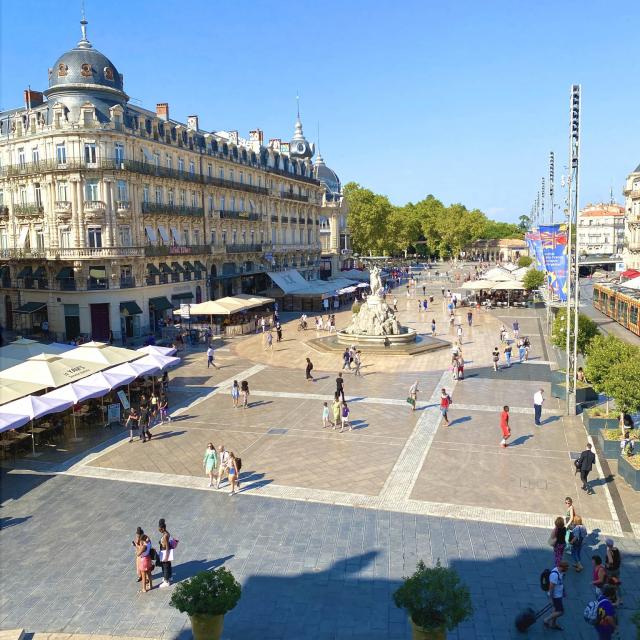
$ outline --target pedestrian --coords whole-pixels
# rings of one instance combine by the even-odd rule
[[[239,479],[239,459],[235,457],[234,453],[230,451],[228,459],[228,476],[230,487],[230,491],[229,495],[231,496],[235,495],[236,491],[236,485]]]
[[[436,337],[436,322],[434,317],[431,322],[431,330],[432,336]]]
[[[449,426],[448,410],[452,402],[451,398],[445,388],[441,388],[440,407],[440,411],[446,426]]]
[[[161,395],[159,407],[161,423],[164,424],[164,422],[171,422],[171,418],[168,412],[168,399],[166,395]]]
[[[342,355],[343,360],[343,364],[342,369],[346,369],[351,370],[351,356],[349,348],[345,348],[345,350]]]
[[[428,310],[428,302],[426,298],[425,298],[422,303],[424,313],[425,311],[425,314]]]
[[[220,445],[218,452],[218,459],[219,463],[218,470],[218,475],[216,485],[216,489],[220,489],[220,484],[228,470],[229,452],[226,451],[224,445]]]
[[[269,350],[273,353],[273,337],[271,331],[266,332],[266,343],[265,350]]]
[[[336,395],[342,396],[341,397],[343,401],[345,400],[344,389],[344,380],[343,380],[341,372],[338,372],[338,375],[336,379]]]
[[[131,407],[129,413],[125,426],[125,428],[129,427],[129,432],[130,436],[129,443],[133,442],[133,432],[139,430],[139,415],[134,407]],[[140,435],[138,439],[142,439]]]
[[[564,519],[561,517],[555,518],[554,529],[553,529],[549,539],[549,545],[553,548],[554,554],[554,566],[558,566],[562,558],[566,544],[566,529],[564,525]]]
[[[468,326],[471,327],[472,327],[473,318],[473,314],[472,311],[468,311],[467,314],[467,318]]]
[[[504,349],[504,353],[507,366],[507,368],[510,368],[511,366],[512,348],[510,343],[507,343],[507,344]]]
[[[534,409],[534,419],[535,425],[540,426],[541,424],[542,407],[544,402],[544,391],[541,387],[534,395],[533,401]]]
[[[351,432],[352,431],[352,427],[350,423],[349,418],[350,410],[346,402],[343,399],[341,410],[341,427],[340,432],[342,432],[347,426]]]
[[[606,548],[605,569],[607,573],[609,584],[615,588],[615,596],[612,603],[617,607],[623,605],[620,590],[621,555],[619,550],[615,545],[613,539],[608,538],[605,540]]]
[[[239,404],[240,388],[237,380],[234,380],[231,390],[231,394],[234,408],[238,408]]]
[[[500,420],[500,425],[503,437],[500,444],[501,448],[505,448],[508,446],[507,443],[508,438],[511,436],[511,432],[509,422],[509,406],[505,405],[501,413]]]
[[[426,296],[426,286],[424,285],[422,286],[423,296]]]
[[[141,539],[144,534],[144,532],[142,528],[138,526],[136,529],[136,533],[132,541],[132,545],[134,546],[135,557],[136,575],[137,577],[136,582],[142,582],[143,578],[141,568],[140,556],[137,554],[138,546],[141,542]]]
[[[336,332],[335,315],[333,314],[332,313],[329,319],[329,333],[334,332]]]
[[[616,630],[617,624],[617,620],[615,600],[616,599],[615,588],[611,585],[605,585],[602,594],[598,599],[597,604],[597,614],[595,627],[599,640],[611,640]]]
[[[361,351],[360,350],[356,350],[354,355],[353,357],[353,361],[355,369],[354,372],[354,376],[360,376],[361,378],[361,374],[360,370],[362,363]]]
[[[307,357],[306,360],[306,380],[309,381],[313,381],[313,376],[312,378],[311,372],[313,369],[313,365],[309,357]]]
[[[574,519],[574,527],[570,532],[569,541],[571,545],[571,555],[576,572],[580,572],[583,570],[583,566],[581,562],[581,554],[583,542],[587,535],[587,531],[584,525],[581,517],[576,515]]]
[[[418,312],[421,313],[422,311],[422,302],[419,298],[417,302],[418,306]]]
[[[327,428],[330,426],[335,428],[335,424],[331,421],[330,416],[330,411],[328,406],[328,402],[325,401],[323,404],[322,418],[323,428]]]
[[[517,339],[519,336],[519,322],[516,320],[514,320],[512,324],[513,334],[515,339]]]
[[[500,353],[497,346],[493,349],[492,355],[493,367],[494,371],[498,371],[499,369],[499,359]]]
[[[563,599],[565,594],[563,581],[564,575],[567,571],[569,567],[569,562],[562,560],[555,564],[549,575],[549,588],[548,595],[551,600],[553,609],[551,615],[543,620],[544,627],[552,629],[562,630],[561,626],[557,624],[557,621],[564,613]]]
[[[463,326],[459,325],[457,327],[457,338],[460,344],[464,343],[463,342],[462,337],[463,332],[462,327]]]
[[[315,320],[316,333],[318,337],[319,335],[319,334],[322,329],[323,321],[322,317],[316,317]]]
[[[214,362],[214,350],[212,346],[210,345],[207,350],[207,367],[208,369],[211,365],[217,369],[219,369],[219,368]]]
[[[507,332],[506,328],[503,323],[502,327],[501,325],[500,334],[500,340],[503,344],[506,341],[507,337]]]
[[[518,352],[519,358],[519,363],[523,363],[526,354],[525,353],[524,340],[520,339],[519,339],[517,343]]]
[[[582,483],[582,489],[589,493],[593,492],[588,482],[588,476],[592,469],[593,465],[595,462],[595,455],[592,451],[592,447],[591,443],[587,443],[585,451],[584,449],[578,458],[575,462],[576,472],[580,471],[580,476]]]
[[[566,510],[564,519],[565,523],[565,527],[569,530],[572,530],[575,524],[575,520],[576,516],[575,508],[571,497],[567,496],[565,499],[565,504]],[[568,534],[567,539],[568,541]]]
[[[153,391],[150,398],[150,412],[149,425],[152,426],[158,420],[159,416],[159,402],[157,394]]]
[[[524,352],[525,350],[524,357],[524,361],[527,362],[529,358],[529,356],[531,345],[529,337],[525,337],[524,340]]]
[[[141,534],[137,549],[137,553],[139,560],[140,569],[142,580],[141,593],[146,593],[153,588],[151,573],[152,575],[153,563],[151,557],[151,549],[152,547],[150,538],[145,534]]]
[[[592,584],[594,588],[596,597],[602,596],[602,590],[607,582],[607,574],[606,569],[602,562],[602,558],[598,555],[592,555],[592,565],[593,569],[592,576]]]
[[[144,395],[140,405],[139,412],[140,440],[144,443],[152,438],[149,428],[150,410]]]
[[[341,420],[341,403],[339,394],[336,392],[332,406],[332,408],[334,427],[332,428],[336,429]]]
[[[415,411],[417,400],[417,395],[419,391],[418,384],[418,380],[416,380],[411,386],[409,390],[408,402],[411,406],[413,411]]]
[[[459,381],[464,380],[464,357],[463,359],[462,353],[460,353],[457,358],[457,378]]]
[[[159,527],[159,531],[161,538],[159,542],[160,560],[162,568],[163,579],[158,588],[165,588],[170,586],[172,575],[173,550],[173,541],[167,529],[163,519],[160,523]]]
[[[263,333],[266,332],[266,321],[265,317],[261,317],[260,321],[260,325]]]
[[[277,342],[281,342],[282,340],[282,328],[279,322],[278,324],[277,322],[276,329]]]
[[[243,399],[243,408],[247,408],[249,406],[248,403],[249,395],[250,395],[248,382],[244,379],[241,383],[241,387],[240,389]]]
[[[445,294],[445,288],[443,287],[441,289],[442,295],[444,298]],[[436,275],[438,275],[437,273]]]
[[[213,480],[218,464],[218,457],[214,445],[210,442],[207,446],[204,456],[203,461],[203,467],[205,471],[209,478],[209,487],[213,487]]]

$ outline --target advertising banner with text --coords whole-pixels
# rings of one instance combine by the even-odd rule
[[[553,225],[540,226],[539,231],[539,235],[541,248],[546,271],[548,275],[550,285],[555,295],[564,303],[567,299],[567,282],[568,266],[567,243],[567,230],[566,225],[557,224]]]

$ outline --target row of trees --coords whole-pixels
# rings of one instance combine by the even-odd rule
[[[386,196],[375,193],[352,181],[343,187],[349,210],[348,221],[353,247],[356,252],[380,254],[384,253],[395,254],[410,250],[418,254],[444,257],[457,255],[472,242],[479,239],[498,239],[508,237],[521,237],[528,221],[521,220],[521,225],[492,221],[478,209],[470,210],[458,203],[446,206],[431,194],[417,203],[408,203],[403,206],[393,205]]]

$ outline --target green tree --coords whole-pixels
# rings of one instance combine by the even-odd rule
[[[381,252],[384,248],[386,243],[387,229],[389,221],[393,208],[387,197],[376,194],[372,191],[361,187],[357,183],[351,182],[344,186],[344,195],[347,202],[349,211],[348,218],[348,224],[351,234],[354,249],[360,253],[373,252]]]
[[[636,355],[626,360],[619,362],[609,369],[607,378],[604,381],[604,393],[613,398],[617,407],[621,412],[630,413],[634,413],[640,410],[640,355]]]
[[[519,225],[518,225],[521,231],[524,232],[528,230],[531,223],[530,217],[526,215],[520,215],[519,218]]]
[[[604,386],[610,370],[617,364],[633,358],[640,354],[640,349],[614,336],[595,335],[585,352],[586,358],[584,370],[586,378],[597,392],[604,393]]]
[[[530,269],[524,276],[522,280],[524,286],[527,291],[538,289],[544,285],[546,281],[546,276],[544,272],[534,269]]]
[[[600,333],[596,323],[584,314],[578,313],[578,333],[577,344],[578,352],[584,354],[592,340]],[[566,345],[566,309],[560,309],[554,321],[552,329],[552,343],[560,349],[564,349]],[[571,340],[574,340],[575,325],[574,314],[570,313],[570,322]]]
[[[529,256],[528,256],[522,255],[524,256],[520,256],[517,262],[517,266],[521,268],[528,267],[533,263],[533,259]]]
[[[481,236],[482,239],[492,239],[515,238],[523,238],[523,233],[519,226],[515,224],[495,221],[487,219],[483,230]]]

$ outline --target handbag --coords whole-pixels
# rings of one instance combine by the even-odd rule
[[[411,397],[407,397],[406,402],[412,406],[415,406],[415,399]]]

